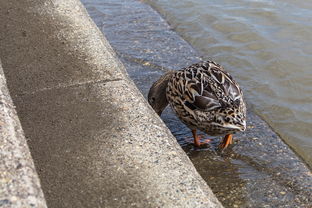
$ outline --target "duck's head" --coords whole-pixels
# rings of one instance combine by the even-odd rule
[[[166,90],[168,83],[174,72],[175,71],[168,71],[157,80],[151,87],[148,94],[148,101],[149,103],[158,115],[160,116],[162,112],[166,107],[168,105],[168,101],[166,97]]]

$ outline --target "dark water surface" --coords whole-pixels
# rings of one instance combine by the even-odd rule
[[[214,138],[213,142],[205,148],[198,149],[193,147],[190,130],[181,123],[169,108],[163,113],[162,118],[192,161],[199,172],[225,207],[309,207],[312,203],[312,175],[310,171],[304,164],[261,119],[249,109],[247,128],[247,132],[235,135],[235,144],[222,153],[215,151],[220,138]],[[144,95],[146,96],[151,84],[168,69],[179,69],[200,60],[196,51],[186,42],[178,36],[166,22],[148,5],[136,0],[82,0],[90,15],[109,41],[125,66],[130,76]]]
[[[312,166],[312,1],[299,0],[190,0],[146,0],[163,15],[176,31],[180,34],[206,57],[210,57],[225,66],[238,81],[244,89],[248,102],[253,105],[255,111],[265,119],[282,137],[293,148]]]

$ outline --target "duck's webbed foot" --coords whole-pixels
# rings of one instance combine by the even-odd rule
[[[233,144],[233,138],[232,134],[227,134],[229,135],[226,135],[222,141],[219,145],[220,146],[218,146],[220,150],[222,150],[226,148],[231,144]]]
[[[196,132],[197,132],[196,128],[195,130],[192,130],[192,132],[194,140],[194,145],[197,147],[199,147],[210,142],[211,140],[212,139],[207,139],[202,142],[200,142],[201,138],[202,137],[198,136]]]

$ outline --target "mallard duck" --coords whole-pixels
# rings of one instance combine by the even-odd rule
[[[212,136],[225,135],[218,148],[225,149],[228,145],[233,143],[232,134],[239,131],[245,131],[246,127],[246,106],[243,98],[243,94],[239,86],[234,80],[229,73],[225,72],[222,66],[212,61],[203,61],[177,71],[173,70],[166,73],[159,78],[152,86],[148,94],[148,102],[156,112],[160,115],[165,108],[169,104],[182,122],[191,129],[194,140],[194,145],[198,147],[202,145],[196,131],[200,130]]]

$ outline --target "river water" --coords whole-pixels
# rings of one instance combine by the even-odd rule
[[[243,88],[249,106],[268,122],[285,141],[312,166],[312,31],[312,1],[298,0],[209,0],[144,0],[154,7],[171,25],[172,29],[176,31],[196,49],[201,52],[204,59],[211,58],[222,65],[233,75]]]

